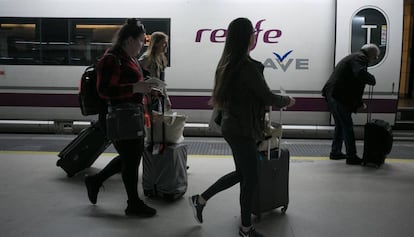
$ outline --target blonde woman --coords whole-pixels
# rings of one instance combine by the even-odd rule
[[[164,71],[168,64],[167,58],[165,54],[168,46],[168,35],[162,32],[155,32],[151,34],[151,38],[150,43],[147,49],[144,53],[139,60],[144,70],[148,73],[150,77],[154,77],[159,79],[165,82],[165,75]],[[156,93],[152,93],[152,110],[161,111],[161,105],[159,102],[159,98],[160,94],[155,92]],[[165,97],[164,103],[166,110],[171,110],[171,103],[167,94],[166,88],[164,87],[161,92]]]

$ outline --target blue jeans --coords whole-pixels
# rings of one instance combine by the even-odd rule
[[[337,154],[341,153],[342,148],[342,144],[344,141],[346,149],[346,153],[348,157],[355,157],[356,153],[355,137],[353,128],[352,111],[349,110],[339,102],[332,97],[327,97],[328,105],[329,109],[333,116],[335,121],[335,127],[333,140],[331,150],[331,154]]]

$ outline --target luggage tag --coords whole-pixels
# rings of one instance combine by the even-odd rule
[[[258,152],[258,160],[261,161],[264,159],[263,156],[261,152]]]
[[[152,152],[153,155],[158,155],[163,153],[164,151],[165,145],[161,143],[156,143],[151,147],[153,147]]]
[[[160,144],[157,143],[153,145],[152,155],[153,153],[153,155],[157,155],[160,154],[160,148],[161,150]]]

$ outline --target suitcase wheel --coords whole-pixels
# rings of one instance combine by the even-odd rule
[[[162,197],[164,200],[171,202],[173,202],[177,200],[183,196],[185,194],[183,193],[172,193],[168,194],[163,194]]]
[[[371,167],[374,168],[378,168],[376,169],[380,168],[381,164],[374,163],[362,162],[362,165],[365,166]]]
[[[287,210],[288,206],[288,205],[284,206],[283,206],[281,210],[283,214],[285,214]]]

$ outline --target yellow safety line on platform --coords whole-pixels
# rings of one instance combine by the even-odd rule
[[[28,155],[52,155],[57,156],[58,152],[36,151],[14,151],[2,150],[4,151],[0,151],[0,154]],[[327,157],[322,157],[300,156],[291,156],[291,160],[309,160],[313,161],[324,160],[329,160],[329,158]],[[197,155],[191,154],[187,156],[189,157],[187,158],[232,158],[232,156],[230,155]],[[414,162],[414,159],[407,159],[391,158],[387,158],[386,161],[389,162]],[[117,155],[117,153],[103,153],[102,155],[106,157],[112,157]]]

